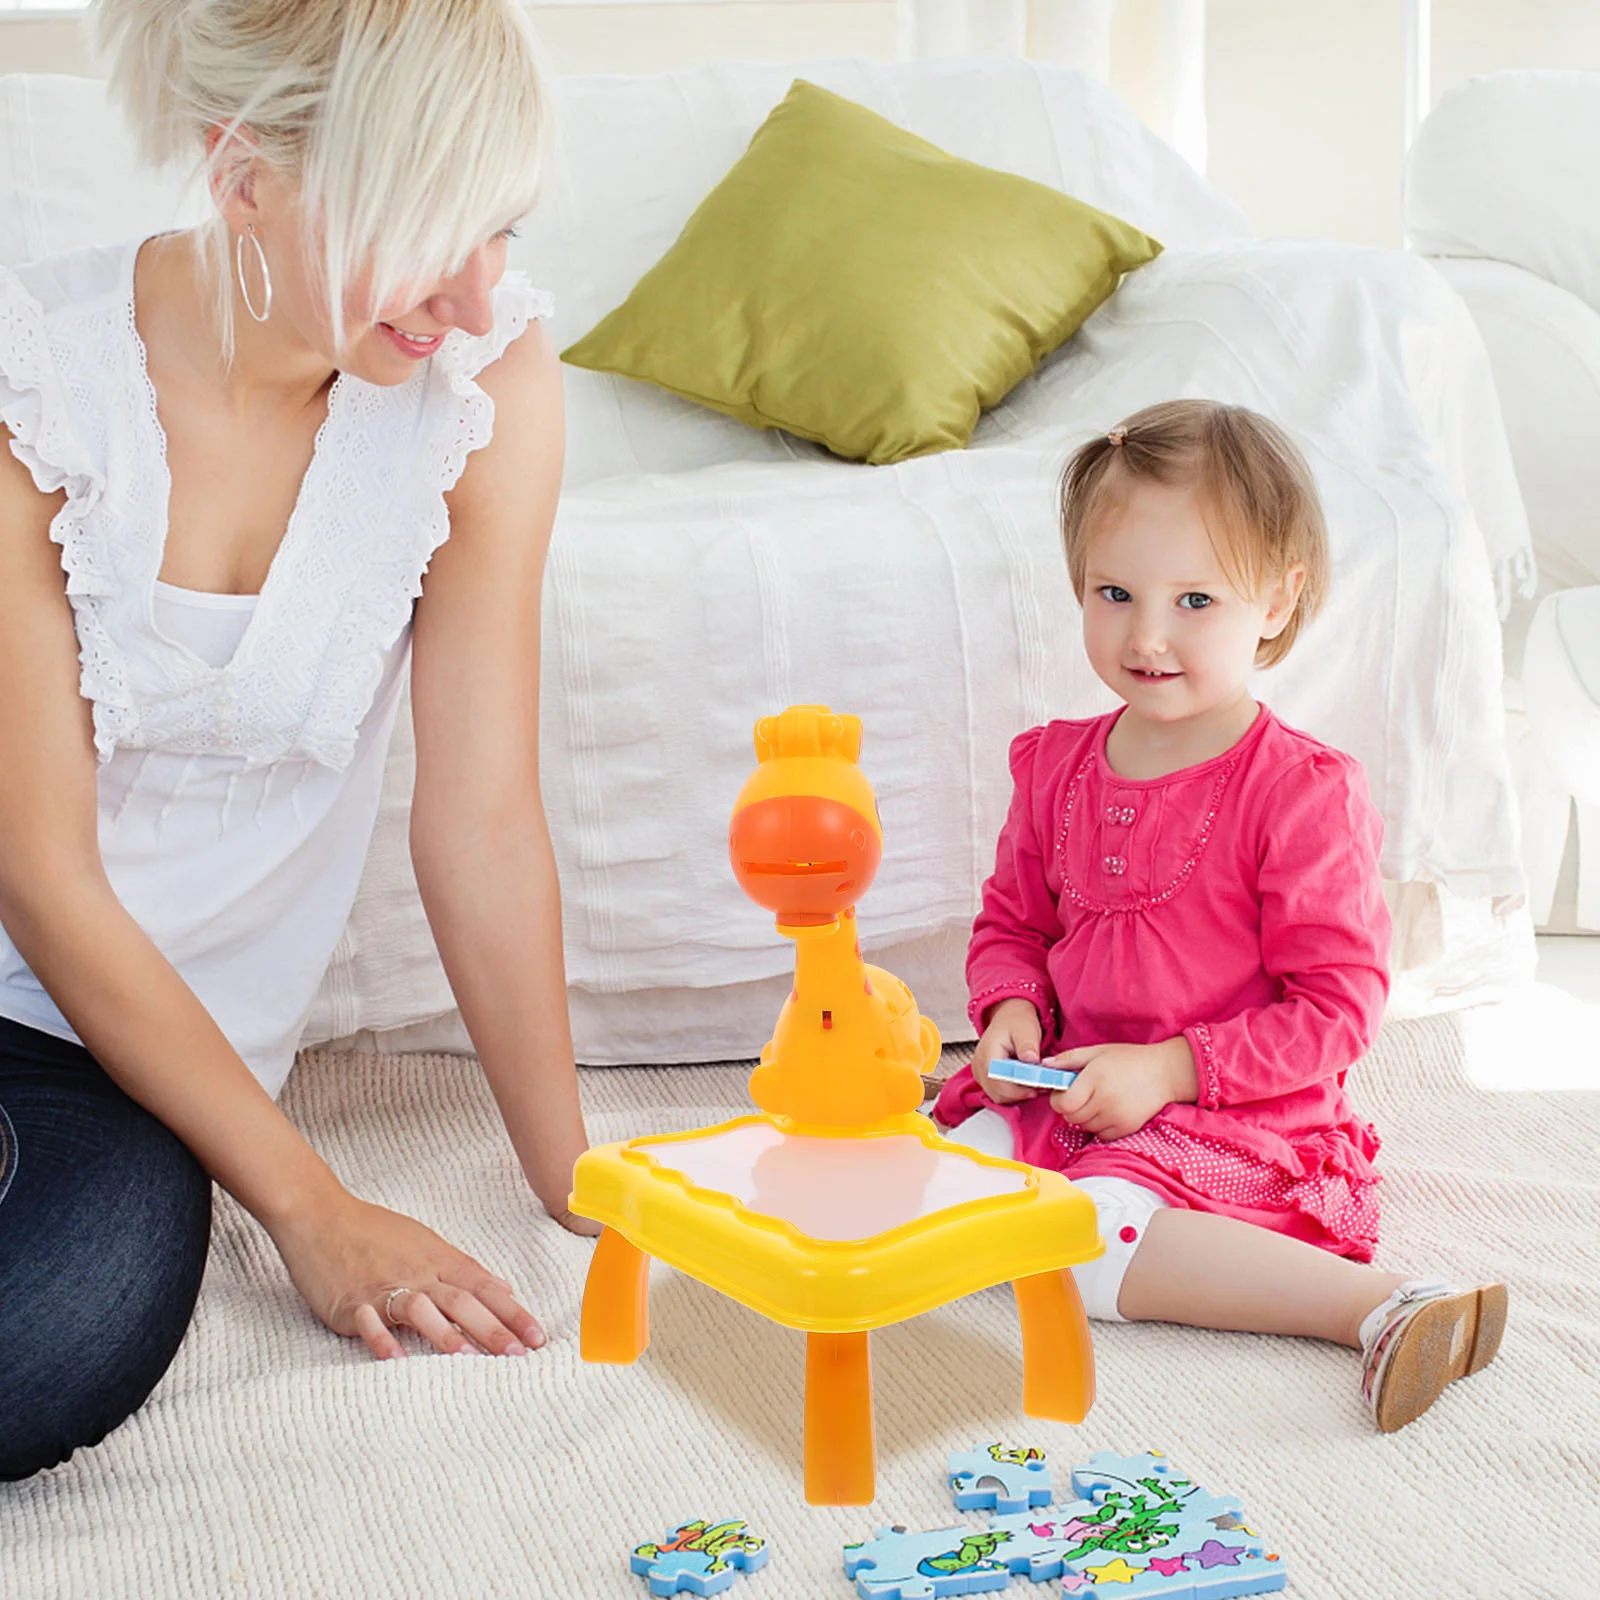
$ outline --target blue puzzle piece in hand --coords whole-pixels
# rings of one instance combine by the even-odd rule
[[[844,1574],[854,1578],[861,1600],[932,1600],[936,1597],[965,1595],[1007,1588],[1011,1574],[1005,1564],[992,1558],[1006,1536],[961,1525],[931,1531],[909,1532],[902,1529],[881,1529],[873,1539],[844,1546]]]
[[[979,1444],[969,1451],[950,1454],[948,1470],[956,1506],[965,1510],[993,1508],[1002,1514],[1051,1504],[1053,1489],[1051,1472],[1046,1465],[1044,1452],[1032,1446],[1012,1450],[993,1442]]]
[[[1241,1518],[1238,1498],[1216,1495],[1189,1480],[1158,1452],[1124,1458],[1102,1451],[1072,1474],[1074,1489],[1085,1498],[1059,1511],[1067,1532],[1078,1535],[1087,1548],[1063,1556],[1062,1591],[1081,1600],[1217,1600],[1282,1590],[1287,1582],[1282,1561],[1269,1552]]]
[[[651,1595],[665,1598],[686,1589],[700,1596],[714,1595],[730,1587],[739,1569],[751,1573],[765,1564],[769,1553],[764,1539],[748,1533],[744,1520],[710,1521],[702,1519],[679,1525],[660,1542],[636,1546],[630,1560],[631,1572],[648,1578]]]
[[[1078,1075],[1076,1071],[1049,1067],[1038,1064],[1021,1062],[1010,1058],[998,1057],[990,1060],[987,1068],[989,1075],[1007,1082],[1053,1091],[1069,1087]]]

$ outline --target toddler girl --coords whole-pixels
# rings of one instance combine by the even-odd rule
[[[1345,1072],[1373,1043],[1386,997],[1389,924],[1377,866],[1381,827],[1358,762],[1281,722],[1246,689],[1250,667],[1280,661],[1320,601],[1328,570],[1324,524],[1307,464],[1280,428],[1245,409],[1186,399],[1147,408],[1078,450],[1062,475],[1062,532],[1091,666],[1125,703],[1101,718],[1052,722],[1019,735],[1010,748],[1015,791],[968,952],[970,1015],[982,1034],[972,1063],[944,1086],[934,1114],[959,1143],[1061,1171],[1095,1200],[1106,1256],[1074,1271],[1090,1316],[1322,1337],[1362,1350],[1364,1395],[1382,1431],[1417,1418],[1452,1379],[1480,1370],[1497,1353],[1507,1308],[1504,1284],[1457,1285],[1376,1270],[1378,1136],[1345,1099]],[[1071,1087],[1046,1093],[989,1076],[998,1055],[1077,1071]]]

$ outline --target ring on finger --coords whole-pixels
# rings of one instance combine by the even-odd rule
[[[394,1315],[392,1311],[392,1302],[399,1294],[409,1294],[415,1292],[408,1286],[403,1285],[392,1289],[386,1294],[383,1305],[383,1312],[384,1320],[392,1327],[398,1327],[402,1325]]]

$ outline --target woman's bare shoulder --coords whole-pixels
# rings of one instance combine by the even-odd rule
[[[535,319],[473,378],[493,403],[493,435],[469,456],[460,477],[448,495],[454,539],[480,522],[503,522],[508,503],[538,499],[545,488],[559,487],[564,454],[564,401],[559,357],[541,319]]]

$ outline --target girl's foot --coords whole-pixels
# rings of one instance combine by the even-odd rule
[[[1361,1323],[1360,1335],[1364,1357],[1363,1394],[1381,1432],[1393,1432],[1419,1417],[1454,1379],[1478,1372],[1494,1358],[1502,1338],[1507,1308],[1507,1290],[1503,1283],[1484,1284],[1464,1291],[1440,1279],[1411,1279],[1403,1283]]]

